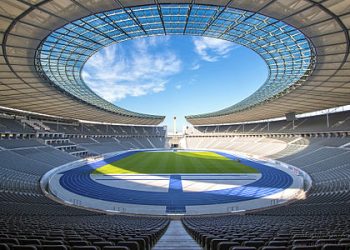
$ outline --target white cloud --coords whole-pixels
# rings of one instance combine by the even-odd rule
[[[163,46],[168,45],[169,39],[170,41],[170,36],[152,36],[148,38],[147,37],[147,41],[150,46],[154,46],[161,45]],[[139,40],[133,40],[136,42]],[[140,38],[142,39],[140,40],[146,40],[144,39]]]
[[[239,46],[231,42],[225,40],[206,37],[196,37],[192,39],[195,47],[195,51],[201,58],[203,60],[210,62],[214,62],[219,60],[220,58],[228,56],[230,51]]]
[[[198,63],[193,63],[191,68],[190,69],[194,71],[199,69],[200,68],[200,64]]]
[[[90,88],[103,98],[111,102],[119,101],[129,96],[141,96],[153,93],[157,93],[165,90],[166,84],[170,77],[180,72],[182,66],[182,62],[177,55],[168,49],[163,49],[160,51],[151,51],[151,47],[167,42],[167,39],[160,39],[152,38],[150,39],[138,39],[134,41],[128,51],[117,45],[107,47],[90,58],[86,64],[82,73],[82,77]]]
[[[179,84],[174,87],[178,90],[179,90],[183,87],[181,86],[183,85]]]

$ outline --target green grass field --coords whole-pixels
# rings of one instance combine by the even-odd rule
[[[229,173],[257,173],[258,171],[251,167],[242,164],[238,162],[212,152],[140,152],[112,163],[99,168],[94,171],[93,174],[172,174],[176,173],[183,174],[187,173],[189,174],[206,173],[211,174],[216,173],[220,174]]]

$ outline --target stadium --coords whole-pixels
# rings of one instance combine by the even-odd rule
[[[148,250],[195,249],[218,250],[345,250],[350,248],[350,4],[347,0],[219,0],[104,0],[0,0],[0,250]],[[189,125],[182,134],[169,131],[162,123],[166,116],[132,111],[114,104],[99,95],[85,83],[82,72],[87,61],[107,46],[146,37],[162,37],[171,35],[215,38],[237,44],[256,53],[268,67],[268,77],[255,92],[238,102],[217,111],[198,114],[188,114],[185,118]]]

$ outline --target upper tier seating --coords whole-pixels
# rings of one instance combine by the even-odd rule
[[[12,118],[6,118],[0,117],[0,132],[4,132],[21,133],[35,133],[35,130],[34,130],[30,127],[20,123],[21,122],[17,120]]]
[[[123,135],[123,136],[127,135],[150,136],[148,135],[161,136],[165,136],[166,131],[161,127],[154,127],[132,126],[113,125],[91,124],[87,124],[83,123],[77,124],[69,124],[67,123],[63,124],[51,123],[45,122],[44,124],[49,127],[52,132],[64,133],[68,135]]]
[[[43,147],[46,145],[34,139],[24,139],[26,140],[18,139],[2,139],[4,140],[0,140],[0,147],[2,147],[8,149],[20,148],[35,147]]]
[[[108,153],[112,152],[132,149],[145,148],[165,148],[165,138],[163,137],[109,137],[105,138],[101,137],[91,138],[89,143],[86,139],[83,143],[77,143],[80,141],[75,138],[71,140],[74,141],[78,144],[92,152],[100,154]]]
[[[345,111],[347,112],[332,113],[328,115],[328,125],[327,122],[327,115],[319,115],[310,117],[300,118],[294,121],[294,127],[292,121],[288,121],[284,120],[267,122],[262,122],[246,124],[223,125],[217,126],[200,126],[194,127],[194,130],[189,129],[186,134],[192,135],[190,134],[206,133],[249,133],[257,134],[266,133],[300,133],[321,132],[344,131],[349,132],[350,128],[350,111]]]

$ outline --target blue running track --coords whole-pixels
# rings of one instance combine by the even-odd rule
[[[278,169],[256,162],[229,154],[220,152],[214,152],[233,160],[239,159],[241,163],[256,169],[262,174],[261,178],[256,181],[249,184],[238,187],[200,192],[183,192],[182,187],[181,174],[170,175],[169,189],[168,192],[139,191],[108,186],[94,181],[90,176],[92,171],[109,163],[111,163],[141,151],[131,151],[107,159],[70,170],[61,172],[60,185],[67,190],[73,193],[87,197],[106,201],[122,203],[145,205],[166,206],[166,212],[170,213],[172,212],[181,213],[186,212],[186,206],[201,205],[210,205],[246,201],[260,198],[280,192],[290,186],[293,182],[292,176]]]

